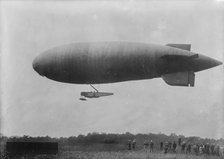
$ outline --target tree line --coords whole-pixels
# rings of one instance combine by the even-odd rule
[[[1,133],[0,140],[0,147],[4,147],[4,146],[8,141],[15,142],[15,141],[20,142],[57,142],[61,146],[72,146],[81,145],[102,144],[111,144],[127,145],[128,140],[132,140],[135,139],[136,141],[136,145],[144,145],[142,144],[146,141],[154,140],[153,141],[155,145],[155,149],[159,149],[159,143],[162,142],[169,142],[178,141],[179,137],[183,141],[190,142],[194,144],[201,143],[207,144],[206,143],[220,144],[224,145],[224,139],[220,139],[216,140],[214,139],[195,137],[197,136],[186,137],[183,135],[177,135],[174,133],[167,135],[161,133],[157,134],[152,133],[146,134],[134,134],[127,132],[122,134],[108,133],[102,133],[92,132],[94,133],[89,133],[85,135],[72,136],[68,137],[59,137],[59,138],[47,136],[42,136],[34,137],[25,135],[23,136],[14,136],[10,137],[4,136]]]

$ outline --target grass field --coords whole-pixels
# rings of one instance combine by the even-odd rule
[[[182,154],[173,154],[155,153],[149,153],[149,151],[145,151],[141,150],[142,151],[123,151],[113,152],[115,151],[107,152],[92,152],[74,151],[66,151],[62,152],[56,156],[56,158],[61,159],[220,159],[220,157],[214,156],[202,155],[198,156],[189,154],[190,155]]]
[[[192,150],[191,154],[182,154],[179,146],[176,150],[177,153],[169,152],[166,154],[163,153],[163,151],[159,151],[151,153],[150,154],[149,149],[143,149],[140,147],[137,148],[137,150],[127,150],[127,146],[126,145],[108,144],[95,144],[93,145],[87,145],[65,146],[61,146],[59,147],[59,151],[57,155],[35,155],[31,156],[27,155],[26,158],[39,159],[224,159],[224,157],[215,156],[211,155],[196,155]],[[13,156],[14,159],[22,159],[22,157],[17,156]],[[2,159],[3,159],[2,155],[0,155]]]

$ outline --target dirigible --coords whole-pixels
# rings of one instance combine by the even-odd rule
[[[202,71],[222,64],[222,62],[198,53],[191,51],[191,44],[176,44],[158,45],[146,43],[128,42],[80,42],[78,43],[73,43],[52,48],[44,52],[35,58],[33,62],[33,67],[36,72],[43,76],[55,81],[76,84],[97,84],[121,82],[125,81],[149,79],[161,77],[168,85],[177,86],[189,86],[193,87],[195,82],[195,72]],[[88,98],[100,97],[101,96],[112,95],[113,93],[102,92],[102,93],[97,90],[93,93],[89,92],[81,92],[81,96],[84,96]]]

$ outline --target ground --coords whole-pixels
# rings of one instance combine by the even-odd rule
[[[92,152],[74,151],[67,151],[63,152],[56,156],[56,158],[63,159],[220,159],[220,157],[216,156],[212,156],[200,155],[198,156],[190,154],[189,155],[183,154],[172,154],[156,153],[158,152],[153,153],[149,153],[149,151],[145,151],[141,150],[142,151],[120,151],[114,152],[116,151],[106,152]]]

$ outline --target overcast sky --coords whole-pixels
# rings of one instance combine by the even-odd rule
[[[160,78],[156,79],[109,84],[95,85],[101,91],[115,92],[113,96],[96,99],[91,99],[85,102],[79,100],[81,91],[92,91],[91,87],[87,85],[69,84],[56,82],[40,76],[32,69],[32,61],[40,53],[52,47],[73,42],[84,41],[130,41],[152,43],[164,45],[168,43],[192,43],[192,51],[203,54],[223,62],[224,44],[224,8],[222,3],[217,1],[149,1],[121,1],[98,1],[92,2],[88,1],[44,2],[12,2],[1,2],[1,31],[2,48],[0,48],[2,53],[1,60],[1,132],[6,136],[17,135],[43,136],[47,135],[59,137],[83,134],[90,132],[123,133],[127,132],[136,133],[163,133],[167,134],[174,133],[189,136],[196,136],[214,138],[224,137],[224,120],[223,115],[224,97],[224,87],[223,82],[224,78],[223,65],[204,71],[196,73],[195,87],[173,87],[168,85]]]

